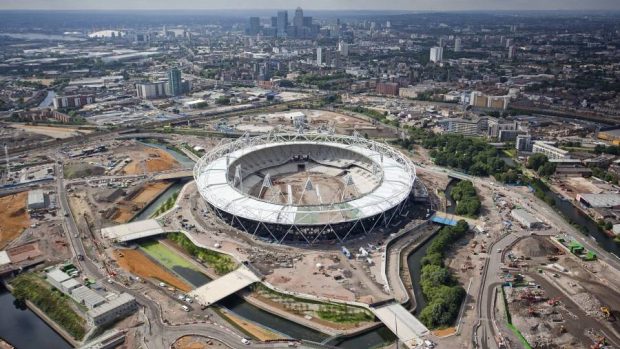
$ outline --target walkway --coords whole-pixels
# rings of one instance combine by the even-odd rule
[[[397,303],[392,303],[380,306],[376,308],[370,308],[377,317],[399,338],[400,342],[404,343],[407,348],[414,348],[424,343],[422,338],[431,332],[415,317],[401,305]]]
[[[259,277],[257,276],[249,269],[243,265],[234,271],[229,273],[190,292],[190,296],[195,297],[198,303],[205,306],[209,306],[221,300],[254,283],[261,281]]]
[[[101,233],[103,237],[119,242],[125,242],[137,239],[163,234],[165,231],[156,219],[150,219],[124,224],[118,225],[101,229]]]

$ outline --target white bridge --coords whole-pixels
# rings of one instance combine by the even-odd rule
[[[381,321],[399,338],[399,341],[403,342],[407,348],[416,348],[423,344],[423,337],[429,334],[429,330],[414,316],[406,309],[401,305],[397,303],[391,303],[384,305],[370,308],[377,317]]]
[[[249,269],[245,265],[241,265],[239,268],[190,292],[189,295],[195,298],[198,303],[204,306],[209,306],[233,294],[254,283],[261,281],[259,277],[257,276]]]

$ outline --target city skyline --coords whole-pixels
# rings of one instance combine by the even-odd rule
[[[8,0],[0,3],[0,10],[136,10],[148,9],[152,10],[175,9],[231,10],[272,9],[293,9],[298,6],[311,10],[372,10],[376,11],[385,10],[412,11],[495,11],[499,10],[520,11],[577,10],[620,10],[620,2],[613,0],[595,0],[588,2],[586,6],[582,1],[572,0],[551,0],[542,2],[533,0],[519,0],[508,2],[497,0],[477,0],[473,1],[459,0],[442,0],[438,1],[426,0],[395,0],[387,4],[383,2],[365,0],[361,1],[345,0],[335,1],[320,0],[314,1],[300,0],[294,3],[283,0],[273,0],[261,1],[260,5],[255,1],[243,0],[232,3],[221,0],[217,0],[205,2],[194,0],[178,0],[173,7],[169,1],[157,0],[135,0],[131,1],[109,0],[105,2],[93,1],[65,0]]]

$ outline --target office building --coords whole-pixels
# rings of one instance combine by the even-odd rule
[[[316,50],[316,63],[319,67],[320,66],[324,64],[325,53],[323,48],[321,47],[317,47]]]
[[[516,149],[519,151],[527,152],[531,152],[532,150],[532,139],[531,135],[518,135],[516,139]]]
[[[178,96],[182,94],[183,92],[182,82],[181,77],[181,72],[177,67],[170,69],[168,73],[168,80],[169,94],[172,96]]]
[[[126,293],[122,293],[118,297],[103,304],[88,311],[88,320],[91,325],[98,326],[110,323],[134,312],[138,309],[138,304],[133,296]]]
[[[397,83],[377,83],[376,87],[376,91],[378,94],[399,96],[399,84]]]
[[[443,57],[443,47],[432,47],[430,50],[430,61],[434,63],[437,63],[442,61]]]
[[[512,131],[515,138],[518,127],[518,123],[515,121],[506,121],[493,117],[488,117],[488,124],[487,135],[492,138],[500,138],[501,133],[507,131]],[[503,136],[509,138],[514,137],[507,133]]]
[[[508,59],[512,59],[516,58],[516,46],[514,45],[512,45],[508,47]]]
[[[71,96],[58,96],[54,98],[53,103],[55,109],[75,109],[80,108],[85,105],[92,103],[94,103],[95,99],[93,95],[75,95]]]
[[[302,29],[304,26],[304,20],[303,11],[301,7],[298,7],[295,12],[295,15],[293,19],[293,25],[298,31]]]
[[[349,46],[346,42],[342,41],[339,42],[338,50],[341,55],[345,57],[347,57],[349,54]]]
[[[534,141],[532,149],[533,153],[541,153],[545,155],[550,159],[566,159],[570,158],[569,152],[565,150],[555,147],[552,143],[548,142],[540,141]]]
[[[138,98],[145,99],[149,99],[166,98],[166,88],[167,82],[156,82],[154,83],[146,83],[136,84],[136,94]]]
[[[261,28],[260,27],[260,18],[258,17],[250,17],[249,20],[249,26],[247,30],[247,34],[250,35],[255,35],[259,33]]]
[[[461,52],[462,50],[462,42],[461,38],[456,38],[454,44],[454,51],[457,52]]]
[[[288,12],[286,11],[278,11],[276,25],[277,23],[276,29],[276,33],[277,37],[286,37],[287,35],[288,21]]]

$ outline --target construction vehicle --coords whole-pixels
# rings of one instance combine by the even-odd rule
[[[598,338],[597,342],[590,347],[590,349],[600,349],[605,348],[607,344],[606,342],[606,338],[602,336]]]
[[[608,306],[602,306],[600,309],[604,316],[606,320],[612,322],[616,320],[614,315],[611,312]]]

